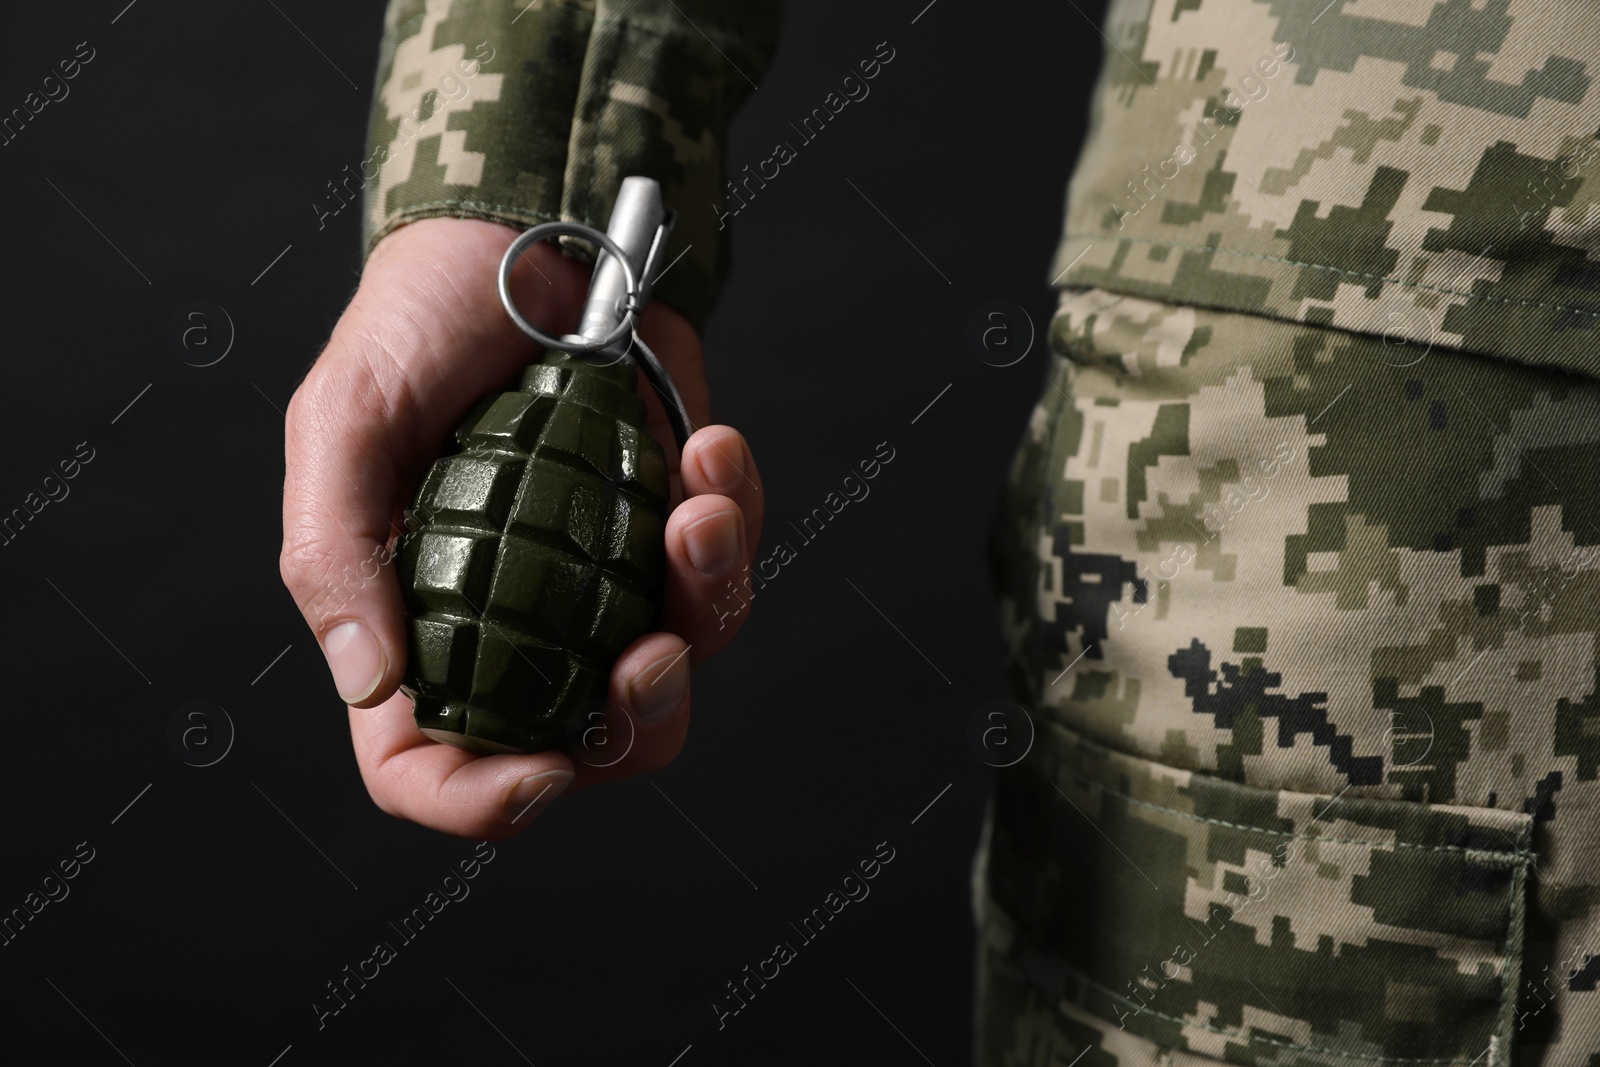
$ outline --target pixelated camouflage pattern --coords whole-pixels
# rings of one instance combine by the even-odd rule
[[[522,227],[559,219],[605,228],[620,182],[629,175],[649,176],[662,183],[664,202],[678,213],[656,294],[701,327],[726,269],[724,242],[712,204],[721,200],[725,126],[764,70],[774,48],[783,5],[773,0],[393,0],[387,10],[368,140],[363,237],[366,251],[403,222],[434,216],[476,217]],[[588,246],[569,242],[568,251],[587,258]]]
[[[1084,286],[1333,326],[1593,373],[1600,367],[1600,86],[1600,7],[1591,0],[1112,0],[1104,27],[1108,40],[1087,143],[1071,185],[1063,240],[1051,275],[1067,286]]]
[[[1048,722],[1022,767],[997,794],[982,928],[997,969],[1017,972],[1052,1005],[1064,1003],[1163,1045],[1245,1062],[1335,1063],[1361,1058],[1390,1063],[1466,1062],[1500,1040],[1510,1019],[1502,992],[1517,982],[1529,814],[1261,790],[1115,753]]]
[[[1014,692],[1035,713],[1038,735],[1028,759],[1001,775],[978,900],[990,947],[984,955],[982,1063],[1057,1063],[1026,1048],[1097,1049],[1082,1064],[1166,1064],[1165,1049],[1237,1063],[1385,1063],[1586,1064],[1600,1041],[1600,887],[1600,487],[1600,383],[1584,376],[1422,344],[1094,290],[1064,293],[1050,332],[1052,369],[1015,461],[991,543]],[[1207,939],[1205,920],[1226,892],[1260,895]],[[1170,960],[1186,929],[1196,958],[1177,976]],[[1260,864],[1280,840],[1292,848],[1277,877]]]

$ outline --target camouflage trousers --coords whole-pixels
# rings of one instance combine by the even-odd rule
[[[992,1067],[1435,1064],[1600,1067],[1600,695],[1595,688],[1600,622],[1600,382],[1421,343],[1091,291],[1066,292],[1051,328],[1052,368],[1016,457],[991,544],[1014,695],[1033,718],[1033,747],[1001,775],[973,877],[980,934],[977,1062]]]

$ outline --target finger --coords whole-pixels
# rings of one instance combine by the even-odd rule
[[[669,515],[665,535],[667,575],[661,629],[678,634],[693,647],[692,659],[697,664],[725,647],[743,624],[751,600],[747,585],[749,556],[745,535],[746,521],[734,501],[719,494],[707,493],[689,498]]]
[[[403,693],[397,693],[381,705],[370,709],[349,708],[351,733],[358,765],[369,794],[382,811],[443,832],[481,840],[500,840],[529,826],[575,780],[572,760],[556,751],[525,755],[476,756],[452,745],[433,742],[415,727],[411,700]]]
[[[573,752],[572,759],[578,775],[569,792],[663,768],[677,756],[686,738],[690,719],[690,647],[677,635],[662,632],[645,635],[627,648],[614,664],[609,679],[606,721],[603,730],[589,732],[587,745]]]
[[[704,427],[690,438],[685,448],[681,472],[684,496],[689,497],[714,492],[730,499],[741,509],[745,522],[745,539],[752,557],[757,557],[764,516],[764,495],[760,476],[747,443],[741,433],[731,427],[718,425]]]
[[[290,401],[285,427],[284,541],[279,563],[282,577],[324,652],[337,688],[347,703],[365,707],[384,701],[399,684],[406,656],[402,603],[386,545],[397,530],[392,517],[463,412],[483,394],[502,385],[537,352],[500,308],[494,281],[499,259],[515,230],[472,220],[439,219],[408,224],[380,243],[349,307],[338,322],[325,350]],[[549,315],[577,297],[571,265],[546,244],[531,249],[512,275],[532,306]]]
[[[402,606],[386,546],[397,477],[393,456],[383,448],[383,433],[375,417],[336,422],[327,413],[324,400],[302,391],[289,406],[285,427],[286,469],[283,542],[279,573],[324,652],[338,692],[347,702],[360,703],[397,684],[395,649],[403,649]]]

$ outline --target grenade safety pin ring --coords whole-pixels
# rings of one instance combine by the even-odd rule
[[[628,336],[632,330],[639,301],[639,280],[621,247],[606,234],[592,227],[580,223],[546,222],[535,226],[520,234],[509,246],[500,264],[497,286],[501,302],[517,326],[543,346],[581,355],[597,352]],[[517,307],[510,291],[510,278],[514,264],[526,247],[551,236],[572,236],[585,239],[603,248],[623,271],[626,284],[626,301],[623,305],[623,314],[613,330],[597,340],[580,339],[576,340],[558,339],[546,334],[526,319]]]
[[[649,284],[639,280],[655,267],[674,219],[670,211],[649,234],[641,233],[637,224],[645,213],[636,211],[640,189],[623,183],[629,194],[618,231],[649,243],[643,250],[643,266],[636,271],[632,259],[612,236],[581,223],[553,222],[539,224],[522,233],[511,243],[501,261],[496,284],[500,299],[510,317],[522,331],[546,348],[564,351],[597,362],[596,356],[610,354],[607,365],[630,357],[660,396],[679,448],[683,448],[694,428],[673,380],[653,352],[633,330],[637,315],[649,297]],[[547,334],[528,321],[517,308],[510,291],[510,276],[515,263],[527,246],[551,236],[574,236],[590,241],[609,255],[597,257],[595,276],[580,334],[570,334],[558,339]],[[618,294],[615,276],[603,277],[613,263],[621,270],[623,287]],[[627,346],[618,347],[623,338],[629,338]]]

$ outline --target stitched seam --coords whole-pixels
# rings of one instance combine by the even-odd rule
[[[1321,270],[1345,276],[1392,283],[1403,288],[1413,288],[1462,297],[1469,301],[1491,302],[1509,306],[1520,306],[1552,310],[1600,319],[1600,312],[1589,311],[1566,305],[1473,293],[1420,282],[1411,282],[1395,276],[1355,271],[1324,264],[1310,263],[1218,246],[1204,245],[1161,239],[1124,236],[1115,240],[1151,244],[1214,253],[1221,253],[1303,268]],[[1064,236],[1064,241],[1080,238],[1107,238],[1105,234],[1069,233]]]
[[[1164,1013],[1148,1007],[1101,984],[1076,967],[1061,959],[1062,968],[1086,986],[1096,989],[1115,1001],[1136,1007],[1135,1016],[1146,1013],[1184,1028],[1198,1029],[1235,1039],[1304,1051],[1321,1053],[1341,1058],[1393,1064],[1473,1064],[1481,1062],[1481,1053],[1477,1059],[1396,1057],[1367,1053],[1349,1052],[1312,1045],[1300,1045],[1250,1033],[1228,1030]],[[983,907],[1013,929],[1019,925],[993,897],[992,893],[984,891]],[[1020,976],[1033,987],[1052,999],[1059,999],[1060,992],[1039,981],[1027,967],[1019,967]],[[1004,958],[1014,958],[1016,949],[1004,950],[991,943],[990,948]],[[1080,1004],[1080,1008],[1097,1019],[1107,1021],[1100,1013]],[[1148,1036],[1135,1034],[1163,1049],[1171,1049]],[[996,919],[986,915],[985,933],[995,925]],[[1182,1047],[1179,1051],[1192,1051]]]
[[[1396,1057],[1378,1054],[1350,1052],[1309,1044],[1303,1045],[1258,1035],[1253,1032],[1246,1034],[1196,1022],[1151,1009],[1100,984],[1081,972],[1077,972],[1083,983],[1100,991],[1116,1001],[1135,1006],[1159,1019],[1175,1023],[1183,1027],[1198,1029],[1232,1038],[1300,1051],[1308,1051],[1348,1059],[1398,1064],[1471,1064],[1477,1061],[1458,1058],[1428,1058]]]
[[[1526,924],[1527,898],[1525,890],[1526,869],[1519,869],[1513,872],[1509,903],[1511,924],[1504,947],[1505,964],[1502,978],[1503,988],[1509,988],[1509,995],[1504,998],[1501,1021],[1496,1034],[1504,1044],[1501,1056],[1492,1057],[1499,1060],[1501,1065],[1509,1065],[1512,1040],[1512,1024],[1517,1018],[1516,1011],[1521,981]],[[1499,1067],[1493,1062],[1486,1067]]]
[[[454,209],[463,208],[478,210],[479,214],[464,216],[479,218],[485,221],[503,221],[507,218],[521,222],[530,217],[544,221],[558,221],[555,216],[537,210],[517,208],[478,201],[458,200],[442,200],[410,205],[384,217],[381,223],[365,244],[364,258],[370,255],[380,241],[405,223],[446,214],[453,215]]]
[[[410,221],[416,217],[422,217],[419,213],[464,207],[486,212],[493,212],[520,220],[532,217],[544,221],[576,221],[599,228],[590,219],[564,220],[558,215],[529,208],[465,199],[451,199],[429,201],[403,207],[392,214],[386,215],[379,234],[386,232],[397,222]]]
[[[1064,763],[1070,773],[1079,775],[1104,792],[1124,799],[1128,802],[1195,821],[1263,834],[1287,840],[1302,840],[1336,844],[1363,845],[1371,847],[1460,853],[1481,860],[1495,860],[1524,866],[1532,861],[1523,853],[1529,842],[1531,827],[1523,830],[1517,841],[1517,851],[1478,849],[1450,845],[1438,846],[1378,839],[1341,839],[1312,834],[1295,834],[1216,819],[1143,800],[1104,784],[1087,771]],[[1390,798],[1355,798],[1360,799],[1377,799],[1393,803],[1408,803]],[[1070,728],[1051,721],[1050,725],[1075,733]],[[1106,751],[1119,755],[1126,755],[1108,747]],[[1296,794],[1315,798],[1315,794]],[[1202,773],[1200,777],[1214,777]]]
[[[1491,849],[1475,849],[1462,846],[1435,846],[1378,839],[1340,839],[1311,834],[1293,834],[1201,816],[1138,799],[1102,786],[1105,791],[1124,798],[1130,803],[1152,808],[1201,822],[1235,829],[1266,834],[1288,840],[1302,840],[1345,845],[1364,845],[1383,848],[1404,848],[1425,851],[1443,851],[1458,852],[1474,858],[1503,860],[1515,863],[1527,863],[1527,859],[1510,852]],[[1407,803],[1403,801],[1390,801],[1394,803]]]

